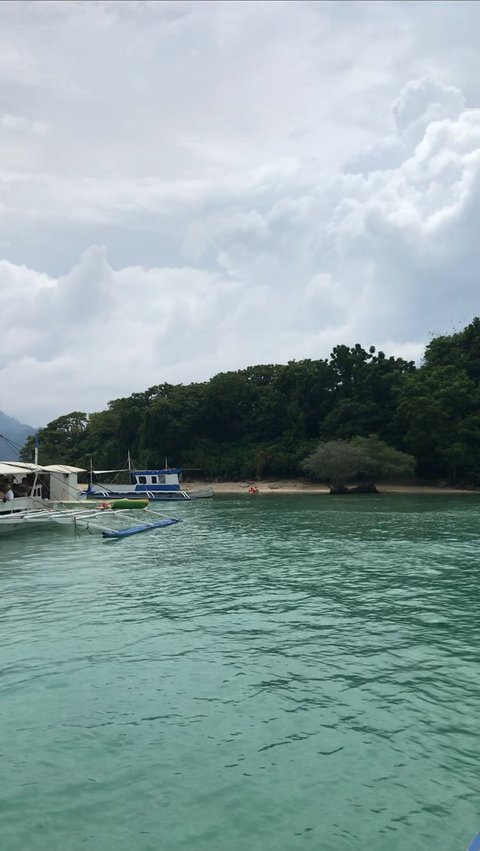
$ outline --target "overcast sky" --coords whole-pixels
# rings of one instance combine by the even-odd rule
[[[375,345],[389,353],[417,359],[432,335],[459,329],[480,312],[478,276],[480,253],[480,5],[476,2],[220,2],[0,2],[0,409],[35,427],[71,410],[100,411],[111,400],[162,382],[188,383],[253,364],[326,357],[337,343]]]

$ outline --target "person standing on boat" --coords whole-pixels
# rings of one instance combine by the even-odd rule
[[[18,497],[27,495],[28,491],[28,486],[26,477],[21,479],[21,483],[14,484],[13,487],[14,495]]]
[[[13,491],[10,483],[7,483],[6,486],[3,499],[4,502],[9,501],[14,499],[14,493]]]

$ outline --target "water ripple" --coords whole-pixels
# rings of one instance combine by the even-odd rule
[[[303,496],[225,499],[170,507],[185,522],[155,535],[138,536],[113,547],[89,536],[71,538],[66,531],[3,538],[0,571],[0,722],[2,847],[10,851],[49,849],[137,851],[288,851],[353,847],[373,851],[433,851],[462,848],[479,828],[477,714],[480,692],[478,532],[478,496],[388,497],[350,499]]]

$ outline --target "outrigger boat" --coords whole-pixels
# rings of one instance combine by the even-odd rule
[[[160,515],[147,509],[148,503],[146,499],[129,500],[123,499],[95,504],[79,498],[82,493],[78,485],[78,472],[85,472],[79,468],[62,465],[50,465],[44,466],[19,462],[0,462],[0,475],[8,484],[8,489],[14,496],[0,499],[0,534],[36,527],[51,528],[56,525],[71,525],[76,532],[83,529],[101,533],[104,538],[115,539],[175,524],[179,519]],[[132,508],[142,510],[142,522],[132,526]]]
[[[36,510],[29,510],[7,513],[3,511],[0,515],[0,534],[27,529],[42,527],[50,529],[55,526],[69,526],[77,534],[82,531],[93,533],[100,533],[104,539],[116,540],[143,532],[155,530],[181,522],[180,518],[167,517],[146,509],[142,510],[143,516],[147,515],[142,523],[131,525],[132,516],[129,509],[91,509],[93,510],[63,508],[51,509],[46,507]]]
[[[85,494],[88,499],[146,498],[150,501],[157,501],[188,500],[204,498],[211,498],[213,494],[213,488],[192,489],[185,489],[179,481],[184,468],[171,468],[166,465],[163,469],[132,469],[130,457],[128,457],[128,466],[120,469],[108,470],[90,471],[90,484]],[[103,476],[107,474],[113,475],[114,481],[94,483],[93,477]],[[127,480],[124,484],[117,482],[115,478],[123,478]]]

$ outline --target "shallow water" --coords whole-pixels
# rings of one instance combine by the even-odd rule
[[[339,497],[301,495],[248,497],[243,496],[167,506],[184,523],[114,543],[84,534],[75,539],[68,530],[34,532],[0,539],[0,842],[2,851],[291,851],[299,849],[385,851],[457,851],[480,829],[479,728],[480,679],[479,584],[480,498],[474,495]]]

